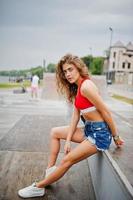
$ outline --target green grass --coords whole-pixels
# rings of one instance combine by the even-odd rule
[[[122,96],[114,94],[113,93],[112,97],[119,100],[133,105],[133,99],[132,99]]]
[[[4,83],[0,83],[0,89],[8,89],[22,87],[22,85],[25,87],[30,87],[31,83],[31,82],[27,80],[22,83],[10,82]],[[40,81],[40,86],[44,85],[43,84],[43,80]]]
[[[29,87],[30,85],[30,81],[24,81],[22,85],[22,83],[9,82],[5,83],[0,83],[0,89],[6,89],[15,88],[22,87],[23,84],[24,86],[25,87]]]

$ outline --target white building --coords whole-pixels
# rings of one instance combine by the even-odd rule
[[[115,82],[119,83],[130,84],[128,85],[133,85],[133,45],[130,41],[125,47],[123,43],[119,41],[115,43],[110,49],[109,64],[108,69],[109,73],[111,73],[112,74],[115,81]]]

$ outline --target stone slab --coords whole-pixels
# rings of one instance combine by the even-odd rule
[[[59,116],[57,117],[38,115],[24,115],[6,135],[0,141],[0,149],[1,151],[5,150],[22,151],[44,152],[46,152],[48,151],[48,145],[50,137],[50,132],[51,128],[55,126],[59,126],[66,125],[64,120],[63,117]]]
[[[48,161],[48,156],[46,153],[38,152],[27,152],[7,151],[0,151],[0,171],[1,169],[0,178],[0,200],[17,200],[22,199],[16,194],[19,189],[29,185],[36,180],[40,180],[44,178],[46,166]],[[90,178],[91,180],[89,169],[87,164],[87,160],[84,160],[76,165],[72,166],[72,168],[66,173],[64,177],[52,185],[46,188],[46,195],[43,197],[35,198],[38,200],[69,200],[95,200],[94,192],[91,183]],[[63,155],[61,153],[60,156],[59,161]]]

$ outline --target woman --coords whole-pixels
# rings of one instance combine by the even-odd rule
[[[122,146],[123,142],[117,133],[117,129],[110,112],[100,96],[97,88],[94,83],[90,80],[86,65],[84,64],[82,60],[77,57],[70,54],[67,54],[60,60],[57,66],[56,75],[58,88],[61,93],[65,93],[67,98],[70,102],[74,102],[74,108],[72,117],[70,125],[65,127],[57,127],[52,129],[51,134],[51,151],[48,166],[46,170],[46,174],[45,179],[39,182],[34,183],[30,186],[18,191],[19,196],[26,198],[38,196],[43,196],[45,193],[45,187],[51,184],[61,178],[72,165],[100,151],[103,151],[109,148],[111,142],[112,136],[117,147]],[[60,139],[66,140],[64,148],[65,156],[57,168],[55,165],[60,148]],[[77,126],[80,118],[81,113],[85,121],[85,126],[84,130]],[[79,143],[77,147],[71,150],[71,141]]]

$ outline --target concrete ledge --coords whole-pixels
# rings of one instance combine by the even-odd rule
[[[119,200],[117,199],[126,200],[132,200],[133,198],[133,189],[131,185],[117,164],[112,158],[108,151],[104,151],[106,152],[101,152],[89,158],[88,157],[88,161],[92,178],[92,180],[96,197],[97,200],[101,200],[105,199],[112,200]]]

